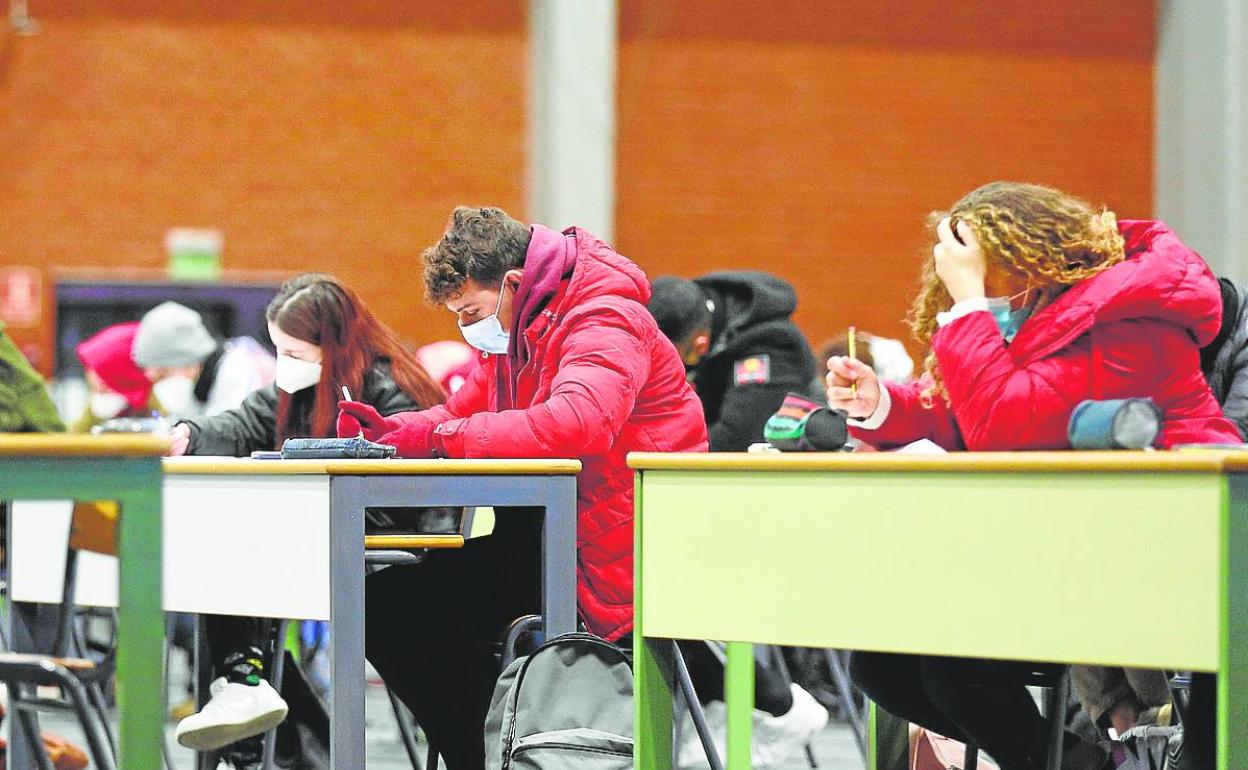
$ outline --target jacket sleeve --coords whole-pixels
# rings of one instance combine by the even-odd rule
[[[436,423],[440,423],[474,414],[488,409],[488,399],[487,370],[492,373],[493,367],[482,366],[477,368],[458,390],[448,398],[446,402],[425,410],[413,411],[387,412],[378,407],[382,414],[404,423],[420,418],[429,419]]]
[[[1226,391],[1226,395],[1221,404],[1224,415],[1235,424],[1242,438],[1248,438],[1248,339],[1232,339],[1240,345],[1231,355],[1227,364],[1227,371],[1223,373]]]
[[[1067,425],[1075,404],[1093,394],[1090,382],[1091,344],[1086,337],[1071,342],[1058,352],[1022,367],[1015,364],[991,315],[986,312],[973,312],[954,321],[938,331],[933,340],[933,347],[966,448],[973,451],[1068,448]],[[1131,351],[1117,350],[1118,355],[1129,356]],[[1118,365],[1129,366],[1124,359]]]
[[[765,423],[780,408],[788,392],[809,393],[814,375],[813,357],[800,333],[787,322],[778,326],[768,340],[744,347],[743,352],[735,352],[725,374],[728,386],[720,402],[715,421],[708,425],[710,452],[746,451],[751,444],[762,441]],[[750,360],[764,357],[767,362],[767,382],[739,382],[737,373],[738,366]],[[816,400],[822,402],[826,397],[821,393]]]
[[[602,454],[611,448],[631,411],[641,387],[649,377],[650,352],[655,332],[643,322],[644,308],[633,303],[606,302],[565,321],[570,327],[558,349],[549,351],[558,358],[545,364],[557,367],[548,399],[524,409],[479,413],[441,423],[434,434],[445,456],[474,458],[491,457],[578,457]]]
[[[942,396],[935,395],[930,406],[923,405],[922,393],[933,385],[929,377],[910,383],[884,383],[892,403],[887,417],[877,429],[869,430],[851,424],[851,435],[879,449],[894,449],[924,438],[951,452],[965,448],[949,407]]]
[[[191,435],[187,455],[246,456],[253,451],[274,449],[275,440],[277,395],[275,386],[270,385],[250,394],[238,408],[226,411],[211,417],[183,420],[190,428]]]
[[[57,433],[65,431],[65,426],[58,413],[42,381],[35,380],[26,384],[23,392],[19,394],[18,399],[23,409],[24,414],[25,430],[36,432]]]
[[[731,386],[722,400],[718,419],[708,426],[709,446],[711,452],[737,452],[746,451],[750,445],[763,440],[763,431],[767,421],[780,407],[789,391],[803,389],[779,384],[745,384]]]

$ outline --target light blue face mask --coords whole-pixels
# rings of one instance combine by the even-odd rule
[[[506,284],[501,284],[497,305],[494,313],[468,325],[459,325],[461,333],[468,344],[484,352],[495,354],[505,354],[508,349],[510,335],[503,328],[498,318],[498,314]]]
[[[988,310],[993,316],[1004,340],[1008,343],[1012,340],[1021,326],[1031,316],[1031,308],[1026,305],[1016,310],[1011,309],[1013,299],[1025,295],[1029,289],[1010,297],[995,297],[987,299]]]

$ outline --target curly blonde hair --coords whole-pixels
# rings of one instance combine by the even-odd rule
[[[994,182],[971,191],[946,212],[933,212],[928,219],[932,232],[945,216],[966,223],[976,236],[990,270],[994,268],[1026,280],[1039,295],[1037,302],[1047,304],[1068,287],[1095,275],[1124,259],[1124,240],[1118,231],[1115,213],[1106,209],[1097,210],[1081,199],[1052,188],[1025,183]],[[936,393],[948,398],[930,343],[937,329],[937,313],[949,310],[954,302],[936,274],[934,260],[929,250],[922,267],[921,288],[907,319],[915,338],[926,351],[924,370],[935,383],[922,396],[929,408]]]

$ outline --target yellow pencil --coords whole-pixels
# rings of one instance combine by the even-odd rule
[[[853,325],[848,328],[848,337],[847,341],[848,353],[849,358],[856,359],[856,329]],[[856,379],[850,384],[851,392],[851,396],[856,399],[857,395]]]

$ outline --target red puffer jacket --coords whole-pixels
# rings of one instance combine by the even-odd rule
[[[578,480],[578,606],[588,629],[611,640],[632,629],[633,565],[633,477],[625,462],[628,451],[707,451],[707,435],[701,404],[689,384],[676,350],[659,331],[646,306],[651,290],[642,269],[588,233],[574,228],[564,232],[576,257],[571,274],[560,282],[554,296],[524,331],[530,357],[515,382],[514,410],[494,411],[498,402],[498,366],[506,366],[506,357],[485,355],[483,364],[445,404],[422,413],[438,422],[439,445],[449,457],[484,458],[579,458],[584,465]]]
[[[992,450],[1068,449],[1067,425],[1074,406],[1086,399],[1152,397],[1164,415],[1159,446],[1196,442],[1240,442],[1235,426],[1224,418],[1200,371],[1198,349],[1216,336],[1222,315],[1219,285],[1205,262],[1161,222],[1124,221],[1118,226],[1126,242],[1127,260],[1072,287],[1022,325],[1008,347],[989,312],[972,312],[942,327],[933,338],[933,347],[949,396],[948,405],[937,395],[934,408],[923,408],[919,396],[931,382],[888,386],[893,406],[878,430],[853,430],[863,441],[883,448],[928,438],[947,449]]]

